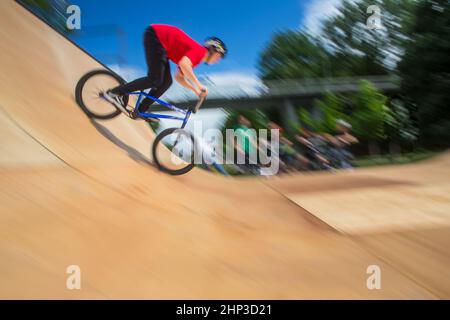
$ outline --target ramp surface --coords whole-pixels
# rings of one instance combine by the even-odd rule
[[[280,183],[304,185],[302,175],[283,181],[267,181],[248,179],[227,179],[198,170],[184,176],[174,178],[161,173],[149,165],[149,148],[155,134],[142,123],[121,117],[106,122],[91,122],[80,110],[72,97],[77,80],[87,72],[102,66],[15,2],[6,0],[0,2],[0,204],[0,298],[116,299],[121,298],[171,299],[252,298],[258,299],[339,298],[449,298],[449,282],[436,280],[431,273],[435,271],[448,272],[448,255],[441,246],[448,243],[448,229],[441,229],[438,245],[428,248],[431,270],[411,266],[382,245],[386,243],[404,253],[399,240],[409,235],[384,237],[378,229],[374,237],[354,237],[338,232],[334,227],[290,200]],[[374,264],[381,266],[383,281],[382,290],[368,290],[366,268]],[[82,290],[68,290],[66,268],[77,264],[81,269]],[[420,243],[425,238],[437,241],[431,234],[416,234],[413,246],[403,242],[410,250],[413,263],[423,258]]]

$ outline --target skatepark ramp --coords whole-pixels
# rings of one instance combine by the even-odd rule
[[[436,168],[448,166],[449,158],[435,159],[436,163],[406,167],[401,170],[380,169],[357,172],[353,174],[302,176],[270,180],[225,178],[196,169],[182,177],[171,177],[159,172],[149,162],[150,147],[154,134],[144,123],[121,116],[113,120],[95,122],[87,118],[74,101],[74,89],[79,78],[88,71],[104,67],[13,0],[3,0],[0,6],[0,298],[118,299],[122,298],[179,299],[247,298],[253,299],[344,298],[446,298],[450,296],[448,247],[450,240],[448,221],[448,185]],[[397,207],[395,224],[389,224],[389,201],[383,207],[383,219],[375,215],[375,206],[391,199],[396,192],[410,199],[419,194],[411,209],[414,222],[405,229],[398,227],[406,217]],[[366,287],[367,267],[375,264],[382,269],[382,289],[370,290]],[[66,287],[67,267],[77,265],[81,271],[81,290],[70,290]],[[351,187],[358,200],[365,201],[376,191],[378,203],[370,202],[371,209],[351,200],[344,191]],[[431,204],[441,208],[414,208]]]

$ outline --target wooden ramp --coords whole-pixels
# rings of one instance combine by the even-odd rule
[[[278,182],[253,179],[227,179],[198,170],[182,177],[170,177],[149,166],[149,148],[154,135],[144,124],[121,117],[107,122],[92,122],[80,111],[73,98],[74,86],[83,73],[101,66],[12,0],[0,1],[0,134],[0,298],[116,299],[121,298],[173,299],[252,298],[292,299],[307,298],[427,298],[449,298],[448,280],[436,281],[435,272],[446,275],[449,257],[442,246],[448,243],[448,230],[441,226],[439,233],[415,233],[413,238],[407,233],[386,237],[377,229],[375,235],[350,236],[339,232],[328,222],[315,215],[293,202]],[[82,270],[82,290],[66,289],[66,267],[77,264]],[[374,263],[382,269],[382,290],[368,290],[366,268]],[[279,183],[305,186],[303,175]],[[365,177],[376,179],[377,173],[367,172]],[[407,253],[411,264],[400,258]],[[418,265],[427,258],[427,266]]]
[[[319,174],[291,177],[269,183],[272,187],[331,227],[354,241],[374,254],[393,265],[416,281],[442,297],[448,297],[450,293],[450,254],[448,249],[450,242],[450,152],[435,159],[419,164],[366,169],[348,173],[326,174]]]

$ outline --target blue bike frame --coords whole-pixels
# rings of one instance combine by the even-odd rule
[[[188,109],[182,109],[172,105],[166,102],[156,98],[148,94],[143,91],[135,92],[129,93],[131,95],[137,95],[138,97],[134,110],[136,110],[139,106],[144,97],[148,98],[172,110],[184,115],[184,117],[168,115],[158,114],[146,112],[145,113],[138,111],[138,116],[144,118],[167,119],[178,120],[183,122],[181,128],[185,127],[190,116],[192,111]]]

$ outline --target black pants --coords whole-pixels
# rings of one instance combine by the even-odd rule
[[[150,95],[156,98],[158,98],[168,90],[172,84],[172,79],[170,70],[170,66],[166,51],[157,36],[153,28],[149,27],[145,32],[144,37],[144,44],[146,60],[148,68],[148,73],[147,77],[140,78],[131,82],[112,89],[111,92],[116,94],[123,95],[131,92],[143,90],[151,88]],[[154,101],[146,97],[141,103],[139,107],[139,112],[146,112],[150,105],[154,103]]]

